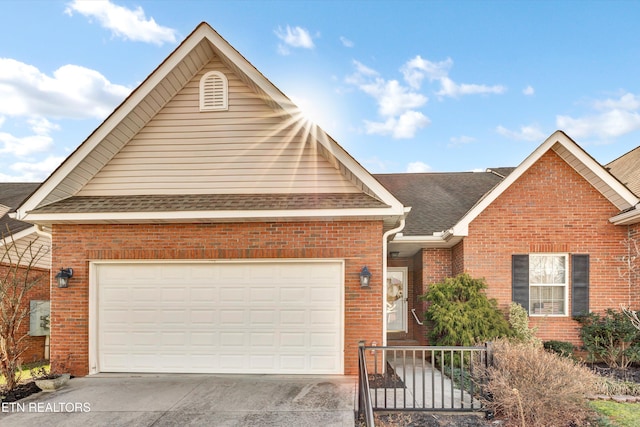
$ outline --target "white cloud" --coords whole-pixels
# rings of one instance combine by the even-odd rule
[[[274,34],[285,43],[278,46],[278,53],[282,55],[288,55],[290,52],[288,47],[300,48],[313,49],[314,45],[312,37],[306,29],[297,26],[293,28],[287,25],[285,29],[278,27]]]
[[[130,93],[131,89],[110,82],[101,74],[94,70],[75,65],[65,65],[59,68],[50,76],[39,71],[36,67],[8,58],[0,58],[0,113],[9,116],[15,116],[67,118],[104,118]]]
[[[531,96],[535,94],[535,91],[533,87],[529,85],[525,88],[524,88],[522,92],[524,95]]]
[[[476,139],[472,137],[461,135],[463,136],[455,137],[451,137],[449,146],[456,146],[470,143],[475,141]]]
[[[152,17],[147,19],[144,11],[140,6],[132,10],[112,3],[108,0],[97,0],[89,1],[73,0],[68,5],[64,12],[71,16],[76,12],[88,18],[95,18],[105,28],[111,31],[114,36],[120,37],[126,40],[137,41],[161,45],[167,42],[172,43],[176,43],[176,30],[158,25]]]
[[[46,151],[48,149],[52,146],[53,140],[49,135],[32,135],[24,137],[17,137],[5,132],[0,132],[0,154],[10,154],[19,157],[25,157],[34,153]]]
[[[439,62],[433,62],[423,59],[419,54],[416,57],[410,60],[401,68],[405,81],[412,87],[416,89],[420,87],[423,79],[426,77],[431,81],[446,78],[453,64],[451,57]]]
[[[50,156],[45,159],[33,162],[19,162],[12,165],[11,168],[17,174],[9,175],[0,173],[0,181],[11,182],[40,182],[50,175],[52,171],[56,169],[61,164],[65,157],[54,156]]]
[[[52,123],[44,117],[33,117],[29,119],[28,118],[27,122],[32,125],[32,130],[38,135],[48,135],[52,131],[56,130],[60,130],[60,126],[56,124]]]
[[[502,126],[497,126],[496,131],[500,134],[511,139],[528,141],[541,142],[545,139],[546,135],[540,130],[538,126],[534,125],[530,125],[528,126],[522,126],[519,130],[515,131],[510,130]]]
[[[625,93],[617,99],[607,99],[592,102],[590,106],[598,113],[587,114],[581,117],[574,117],[563,115],[556,116],[556,125],[572,137],[578,139],[598,138],[604,142],[609,142],[613,139],[632,132],[640,130],[640,99],[637,95],[630,93]]]
[[[354,47],[354,43],[350,40],[343,36],[340,36],[340,40],[343,46],[349,48],[350,48]]]
[[[371,134],[390,135],[395,139],[409,139],[414,137],[418,130],[425,127],[430,124],[430,120],[420,112],[414,111],[407,111],[398,117],[390,117],[384,122],[374,122],[365,120],[366,133]]]
[[[0,132],[0,153],[22,158],[32,155],[32,154],[46,151],[51,148],[53,144],[53,140],[49,135],[52,131],[60,129],[59,125],[53,123],[42,117],[30,117],[27,121],[35,135],[20,137],[15,136],[7,132]],[[1,119],[0,125],[4,122],[4,118]]]
[[[431,171],[432,169],[429,165],[425,163],[420,161],[415,161],[417,162],[412,162],[408,164],[406,171],[408,173],[422,173]]]
[[[608,99],[601,101],[596,101],[593,103],[593,107],[598,110],[607,110],[618,109],[630,111],[636,110],[640,109],[640,101],[639,97],[635,95],[630,93],[626,93],[618,99]]]
[[[368,83],[361,84],[360,89],[377,100],[379,112],[382,116],[396,116],[409,109],[417,108],[423,106],[429,99],[425,96],[416,92],[412,92],[406,87],[401,86],[398,81],[394,80],[385,81],[383,78],[378,78]]]
[[[601,114],[574,118],[567,116],[557,116],[556,119],[557,126],[573,138],[578,139],[596,137],[609,141],[610,139],[618,137],[640,129],[640,113],[615,109]]]
[[[438,91],[436,95],[450,97],[457,97],[462,95],[479,94],[501,94],[506,91],[506,87],[499,85],[490,86],[475,84],[458,84],[446,76],[445,78],[440,79],[441,87],[440,91]]]
[[[506,87],[499,85],[487,86],[489,85],[458,83],[454,82],[449,76],[449,72],[453,65],[453,61],[450,57],[443,61],[437,62],[431,62],[418,55],[407,62],[401,69],[405,80],[412,88],[417,89],[421,86],[422,82],[425,77],[432,81],[438,81],[441,86],[436,95],[443,97],[458,97],[462,95],[481,94],[501,94],[506,91]]]
[[[346,82],[355,86],[360,90],[373,98],[377,104],[379,116],[384,120],[380,121],[365,120],[365,133],[370,134],[390,135],[396,139],[402,139],[413,138],[418,130],[430,124],[430,119],[416,109],[428,103],[428,98],[406,86],[401,85],[397,80],[386,80],[380,76],[378,72],[357,61],[353,61],[356,71],[345,78]]]

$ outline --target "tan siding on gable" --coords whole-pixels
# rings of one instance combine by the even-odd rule
[[[219,61],[214,59],[202,69],[111,159],[77,195],[86,196],[152,194],[255,193],[348,193],[361,191],[319,153],[314,145],[305,142],[304,132],[297,123],[287,123],[287,118],[281,117],[252,90]],[[213,70],[221,71],[227,76],[229,85],[228,111],[199,111],[199,81],[203,74]]]

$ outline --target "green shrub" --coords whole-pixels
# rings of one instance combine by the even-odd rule
[[[618,368],[625,369],[631,364],[640,360],[640,331],[635,328],[628,317],[621,312],[613,309],[607,309],[604,315],[593,313],[576,318],[581,325],[580,334],[584,348],[587,352],[590,361],[601,361],[605,363],[611,368]]]
[[[483,371],[479,376],[482,380],[479,385],[490,399],[485,399],[484,404],[499,417],[507,418],[510,425],[534,427],[541,426],[556,426],[585,425],[585,421],[594,416],[585,396],[593,391],[596,383],[596,375],[587,368],[572,360],[544,350],[541,346],[537,346],[505,340],[497,340],[493,346],[493,365]]]
[[[529,317],[526,309],[519,304],[514,302],[510,304],[508,320],[512,330],[513,338],[517,341],[525,343],[531,343],[536,345],[540,345],[540,340],[534,336],[538,328],[529,328]]]
[[[572,343],[564,341],[551,340],[543,342],[543,347],[547,350],[554,353],[559,355],[565,357],[573,358],[575,347]]]
[[[425,316],[430,328],[430,342],[435,345],[452,346],[468,346],[499,337],[505,337],[510,335],[510,327],[503,314],[498,308],[496,299],[488,299],[484,291],[487,286],[484,279],[475,279],[467,274],[461,274],[453,278],[447,278],[443,282],[430,285],[427,293],[421,296],[421,299],[429,303]]]

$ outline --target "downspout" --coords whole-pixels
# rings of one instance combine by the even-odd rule
[[[35,224],[36,235],[37,234],[44,237],[48,239],[51,246],[52,242],[52,234],[44,231],[44,227],[40,224]],[[50,359],[50,335],[46,335],[45,337],[44,352],[44,356],[45,361]],[[50,296],[51,294],[51,278],[50,280]],[[52,270],[50,264],[50,273]],[[49,313],[49,319],[51,318]]]
[[[386,298],[387,292],[387,259],[388,237],[403,230],[405,226],[405,218],[411,208],[405,208],[404,216],[401,219],[398,227],[389,230],[383,234],[383,254],[382,252],[383,266],[382,276],[383,284],[382,302],[383,310],[383,329],[382,346],[387,346],[387,324],[386,320],[387,312]]]

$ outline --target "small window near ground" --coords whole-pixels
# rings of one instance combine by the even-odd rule
[[[200,111],[228,110],[228,82],[226,76],[222,73],[218,71],[209,71],[200,79]]]
[[[566,315],[568,275],[567,260],[567,255],[563,254],[529,254],[529,313],[534,316],[537,315]]]

